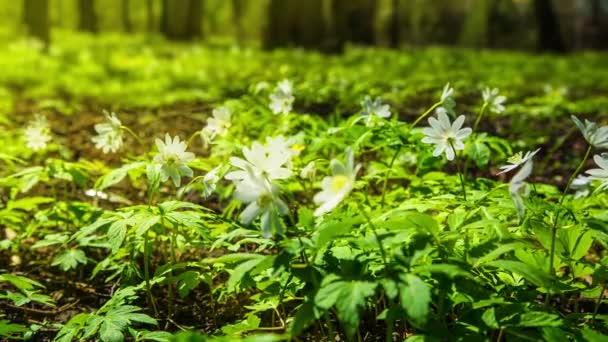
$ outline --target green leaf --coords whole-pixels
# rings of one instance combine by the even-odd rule
[[[160,222],[160,217],[156,215],[149,216],[137,215],[133,217],[133,223],[136,227],[136,233],[135,231],[136,236],[140,237],[145,233],[152,227]],[[150,215],[149,212],[145,214]]]
[[[225,325],[220,330],[225,334],[231,336],[239,336],[243,333],[254,330],[258,328],[261,322],[260,318],[253,314],[249,314],[246,319],[239,322],[235,324],[231,324]]]
[[[34,290],[36,287],[40,288],[44,288],[43,285],[35,281],[25,277],[11,274],[0,274],[0,282],[6,281],[10,283],[22,291],[30,290]]]
[[[430,301],[431,301],[431,293],[429,287],[422,279],[415,275],[407,273],[403,275],[400,280],[404,281],[400,285],[399,294],[400,292],[400,306],[407,312],[408,316],[414,324],[421,326],[425,324],[428,318]]]
[[[126,236],[127,232],[127,220],[120,219],[112,223],[108,229],[107,235],[108,241],[110,245],[112,253],[116,253],[122,244]]]
[[[0,337],[3,337],[9,339],[16,339],[18,338],[20,333],[24,333],[29,331],[29,329],[21,325],[9,323],[11,322],[7,320],[0,320]]]
[[[483,142],[475,141],[471,144],[467,144],[467,149],[466,153],[475,163],[478,167],[482,167],[488,164],[490,156],[490,150]]]
[[[149,331],[141,334],[141,336],[144,340],[149,341],[164,342],[168,342],[172,340],[173,336],[171,333],[164,331]]]
[[[334,275],[329,275],[324,279],[320,288],[315,297],[315,302],[317,306],[326,310],[335,305],[339,317],[345,328],[346,334],[350,339],[354,336],[358,327],[360,319],[360,311],[364,308],[367,298],[375,294],[376,285],[375,283],[364,281],[359,281],[341,280]]]
[[[318,228],[316,236],[316,241],[315,246],[319,248],[324,246],[338,236],[344,235],[350,232],[353,226],[361,222],[359,219],[353,218],[346,218],[342,220],[330,220],[324,223]]]
[[[425,265],[415,268],[415,273],[421,273],[425,272],[436,273],[442,273],[446,275],[451,278],[457,277],[458,276],[470,278],[473,278],[473,275],[469,273],[457,265],[449,264],[431,264]]]
[[[472,267],[478,267],[485,263],[493,260],[504,254],[523,247],[525,245],[520,242],[511,242],[513,243],[501,244],[495,249],[485,255],[478,258]]]
[[[256,255],[256,257],[250,260],[244,262],[238,265],[232,272],[228,281],[226,285],[228,293],[229,292],[237,291],[237,284],[241,283],[244,276],[253,269],[259,264],[266,259],[266,256]]]
[[[114,321],[108,320],[104,320],[101,326],[99,331],[101,340],[105,342],[121,342],[124,340],[124,336],[121,331],[121,326],[117,325]]]
[[[192,289],[196,288],[200,284],[199,273],[195,271],[186,271],[177,276],[176,278],[178,281],[177,288],[179,296],[182,298],[186,297]]]
[[[127,176],[128,172],[137,168],[143,167],[146,164],[143,162],[137,162],[133,163],[127,164],[111,171],[98,179],[94,187],[98,190],[103,190],[120,182]]]
[[[82,250],[76,249],[68,249],[54,259],[51,266],[59,266],[63,271],[67,271],[71,269],[76,269],[79,263],[83,264],[87,264],[87,259],[85,254]]]
[[[597,331],[591,329],[587,327],[584,327],[581,331],[582,336],[585,340],[586,341],[590,342],[603,341],[607,341],[608,339],[608,335],[603,334]]]
[[[552,283],[551,278],[542,270],[536,267],[518,261],[504,260],[497,260],[492,262],[486,263],[487,266],[495,267],[500,268],[513,273],[517,273],[533,284],[539,287],[543,287],[547,289],[551,289],[554,287]]]

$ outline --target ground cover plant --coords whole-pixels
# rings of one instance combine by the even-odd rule
[[[179,46],[108,35],[93,39],[67,32],[46,52],[32,41],[13,42],[0,48],[0,143],[0,339],[134,341],[280,341],[284,340],[413,341],[603,341],[608,333],[608,311],[605,302],[608,268],[605,245],[607,241],[608,131],[605,120],[608,86],[606,54],[588,53],[561,57],[508,52],[480,52],[434,48],[398,51],[353,48],[336,57],[290,49],[272,52],[224,47]]]

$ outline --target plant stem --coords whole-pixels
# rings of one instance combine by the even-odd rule
[[[433,111],[434,109],[443,104],[443,101],[441,101],[436,103],[432,106],[425,112],[414,121],[410,127],[410,129],[415,127],[418,123]]]
[[[555,271],[553,265],[554,261],[555,249],[555,244],[557,229],[559,227],[557,227],[559,219],[559,213],[558,213],[553,224],[551,232],[552,236],[551,237],[550,256],[549,271],[549,275],[552,279],[555,275]],[[547,289],[548,292],[545,301],[545,305],[549,305],[550,300],[551,296],[551,293],[549,289]]]
[[[389,169],[386,171],[386,175],[385,175],[382,193],[381,202],[381,206],[383,209],[385,202],[385,196],[387,188],[388,180],[391,171],[395,162],[398,157],[402,147],[400,144],[397,148],[389,165]]]
[[[565,197],[570,189],[572,183],[575,178],[580,172],[584,166],[591,153],[592,149],[592,145],[589,145],[585,154],[582,160],[575,171],[571,176],[563,193],[560,199],[559,203],[561,204],[565,198]]]
[[[196,132],[192,134],[192,136],[188,139],[187,144],[187,146],[190,146],[194,138],[202,134],[201,133],[201,132],[202,131],[198,130]]]
[[[149,239],[147,231],[144,235],[144,274],[148,299],[152,306],[156,317],[158,317],[158,310],[155,302],[151,292],[149,265],[150,252],[149,247]]]
[[[141,138],[136,134],[129,128],[126,126],[121,126],[121,130],[122,129],[126,131],[130,134],[137,140],[140,145],[144,145],[144,144]]]
[[[593,317],[594,321],[599,310],[600,305],[602,300],[603,295],[606,289],[606,285],[604,284],[601,289],[601,291],[597,299],[596,304],[594,310]]]
[[[460,158],[458,158],[456,150],[453,145],[452,141],[449,141],[451,147],[454,153],[458,159],[456,163],[457,167],[457,170],[459,175],[462,192],[465,203],[467,200],[466,192],[465,183],[463,172],[461,171],[460,162],[461,162]]]
[[[484,102],[477,117],[473,127],[473,132],[476,132],[479,124],[483,115],[484,114],[488,104],[487,102]]]
[[[365,209],[360,206],[361,212],[365,218],[368,224],[372,229],[372,231],[378,244],[382,259],[385,266],[385,271],[388,271],[388,267],[389,265],[387,260],[386,253],[383,246],[380,238],[378,234],[375,226],[372,222],[369,216],[365,210]]]

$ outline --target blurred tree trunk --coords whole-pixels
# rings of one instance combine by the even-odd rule
[[[389,38],[390,46],[395,48],[400,46],[401,39],[401,17],[400,12],[401,8],[400,4],[400,0],[391,0],[391,11],[389,27]]]
[[[267,9],[267,22],[264,34],[264,47],[268,49],[289,46],[296,46],[314,49],[325,49],[326,45],[326,37],[327,27],[325,18],[323,14],[323,6],[324,0],[270,0]]]
[[[264,34],[264,46],[266,49],[270,49],[287,46],[292,42],[291,25],[292,21],[290,20],[289,13],[290,3],[294,0],[270,0],[267,10],[267,22]]]
[[[121,3],[122,20],[123,24],[124,31],[130,33],[133,31],[133,27],[130,14],[130,0],[122,0]]]
[[[146,19],[147,31],[152,33],[155,29],[154,16],[154,5],[153,0],[146,0]]]
[[[295,37],[295,41],[298,46],[313,49],[323,49],[325,45],[326,23],[323,12],[323,0],[297,0],[295,3],[295,9],[291,11],[295,20],[295,26],[293,30]]]
[[[94,33],[98,31],[98,27],[97,16],[95,10],[95,0],[78,0],[79,21],[78,28],[79,30]]]
[[[24,0],[23,7],[23,18],[27,28],[28,34],[35,37],[43,42],[46,48],[49,46],[50,40],[50,30],[49,7],[49,0]]]
[[[243,42],[244,38],[244,34],[243,25],[242,21],[245,10],[245,4],[244,0],[231,0],[232,8],[232,12],[233,22],[235,29],[236,39],[239,44]]]
[[[202,25],[203,4],[202,0],[163,0],[162,5],[161,31],[167,38],[177,40],[189,40],[202,36]]]
[[[537,40],[537,45],[540,50],[545,50],[559,52],[565,51],[565,46],[561,34],[559,22],[554,10],[554,8],[551,0],[534,0],[533,4],[538,28]]]
[[[460,43],[466,46],[473,47],[484,47],[488,45],[488,28],[490,13],[492,9],[491,2],[497,2],[494,0],[475,0],[472,4],[462,30],[460,38]]]
[[[333,0],[332,5],[332,11],[333,25],[335,38],[340,49],[346,42],[351,42],[359,44],[372,45],[375,43],[375,21],[377,5],[376,0]]]

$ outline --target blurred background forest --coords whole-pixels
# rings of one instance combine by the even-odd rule
[[[470,47],[562,52],[589,49],[608,49],[608,0],[349,0],[92,0],[23,0],[0,2],[0,15],[4,18],[0,34],[9,39],[17,35],[32,35],[52,45],[54,30],[77,30],[94,34],[112,32],[139,34],[160,35],[172,40],[203,40],[209,43],[230,43],[268,48],[300,47],[328,52],[341,52],[346,44],[394,47],[440,45]]]

